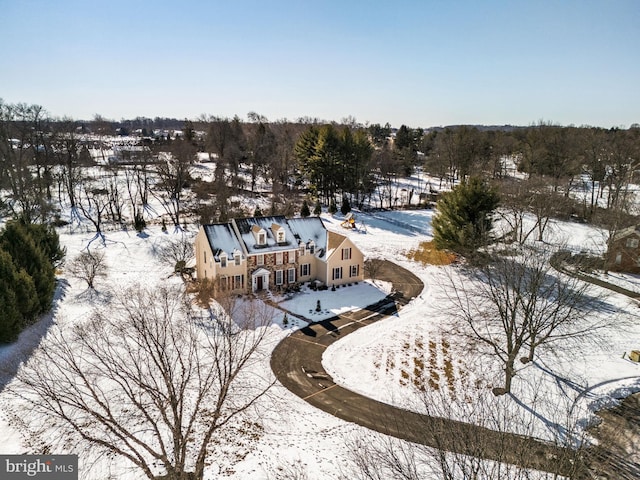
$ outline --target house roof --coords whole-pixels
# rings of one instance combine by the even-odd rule
[[[229,223],[224,223],[220,224],[202,225],[215,259],[218,260],[221,253],[226,252],[229,257],[233,257],[234,252],[237,251],[242,254],[243,251],[242,246]]]
[[[313,241],[316,249],[316,256],[319,258],[323,258],[327,250],[327,246],[328,232],[322,221],[319,217],[309,217],[307,218],[296,218],[288,220],[288,224],[298,242],[302,242],[306,245]]]
[[[616,233],[613,238],[614,241],[624,238],[632,234],[634,234],[638,236],[640,236],[640,225],[635,225],[637,226],[632,226],[621,230]]]
[[[335,232],[328,232],[328,237],[327,258],[333,253],[333,251],[336,249],[343,243],[346,237]]]
[[[270,216],[266,217],[253,217],[241,219],[233,219],[232,221],[236,227],[246,251],[249,254],[256,254],[289,250],[297,248],[297,243],[293,234],[288,227],[286,217],[282,216]],[[266,233],[266,245],[258,245],[253,232],[257,232],[261,227]],[[278,243],[274,235],[274,224],[282,228],[285,234],[285,241]]]
[[[327,231],[321,219],[316,217],[287,219],[283,216],[272,216],[268,217],[253,217],[241,219],[233,219],[229,223],[202,225],[216,260],[223,251],[231,258],[236,250],[251,255],[297,249],[301,243],[308,246],[313,242],[315,249],[314,256],[325,261],[329,251],[338,247],[343,241],[345,237],[337,233]],[[263,229],[266,234],[266,245],[257,245],[256,236]],[[278,243],[273,232],[284,232],[286,241]]]

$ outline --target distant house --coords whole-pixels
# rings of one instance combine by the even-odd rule
[[[321,219],[316,217],[288,219],[283,216],[269,216],[234,219],[226,223],[203,225],[197,234],[195,245],[197,279],[213,279],[219,289],[240,293],[253,293],[266,290],[282,290],[305,282],[318,281],[328,286],[339,285],[363,280],[364,256],[349,238],[334,232],[327,231]]]
[[[113,155],[109,156],[108,161],[111,164],[123,164],[146,163],[150,161],[151,157],[151,151],[149,147],[145,145],[119,145],[113,147]]]
[[[610,243],[607,255],[607,262],[609,270],[616,271],[634,273],[640,273],[640,225],[624,229],[616,233]]]

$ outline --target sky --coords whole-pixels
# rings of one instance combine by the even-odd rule
[[[640,123],[640,0],[525,1],[339,0],[226,0],[144,1],[0,0],[0,97],[6,103],[41,104],[52,116],[91,119],[97,114],[112,119],[156,116],[195,119],[203,115],[247,118],[248,112],[256,112],[273,121],[309,117],[332,121],[353,117],[359,122],[424,127],[459,124],[528,125],[543,121],[565,125],[622,126]]]

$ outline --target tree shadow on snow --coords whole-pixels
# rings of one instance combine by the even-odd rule
[[[40,317],[38,321],[24,329],[20,334],[18,340],[8,345],[0,345],[0,394],[15,376],[23,363],[26,363],[54,323],[54,319],[70,285],[66,279],[58,279],[57,282],[51,310]]]

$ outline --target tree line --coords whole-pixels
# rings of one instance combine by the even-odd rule
[[[184,213],[195,214],[201,223],[224,221],[233,216],[249,214],[233,198],[238,195],[260,196],[269,193],[272,213],[291,215],[300,211],[303,200],[328,207],[346,201],[354,207],[394,208],[414,203],[418,195],[423,205],[435,193],[473,176],[494,182],[518,236],[541,235],[545,218],[556,215],[572,216],[599,223],[615,230],[633,221],[633,184],[640,159],[640,128],[612,129],[552,125],[544,122],[532,126],[493,129],[464,126],[429,129],[358,124],[354,119],[345,119],[340,125],[307,118],[295,122],[270,120],[255,112],[248,113],[247,119],[206,116],[182,122],[181,128],[172,136],[138,139],[147,148],[136,162],[102,165],[99,175],[88,175],[88,167],[96,165],[90,149],[107,149],[109,139],[128,122],[111,122],[97,115],[91,122],[51,118],[43,108],[37,105],[0,103],[0,187],[4,192],[0,200],[0,213],[29,222],[55,221],[61,210],[70,206],[72,218],[87,219],[100,238],[105,222],[118,225],[131,224],[140,231],[151,214],[150,199],[157,200],[163,211],[158,213],[177,229],[184,223]],[[196,180],[192,177],[197,157],[215,163],[213,179]],[[519,215],[534,212],[540,218],[535,232],[522,231]],[[403,190],[402,179],[417,173],[431,175],[418,186]],[[129,126],[144,125],[147,130],[174,122],[136,119]]]

